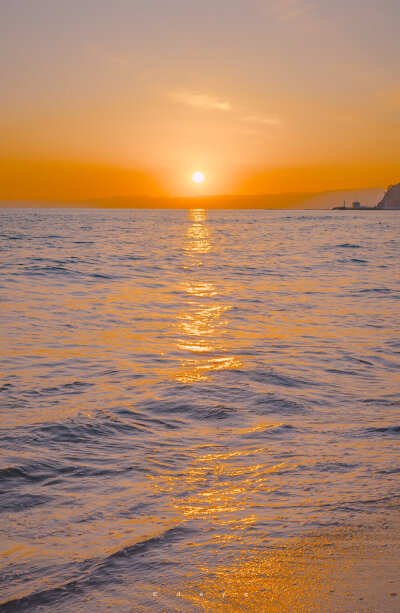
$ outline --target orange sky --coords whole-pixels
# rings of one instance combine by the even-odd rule
[[[310,1],[306,0],[207,0],[197,4],[173,0],[114,0],[59,1],[47,0],[5,0],[0,7],[3,34],[0,41],[1,94],[0,101],[0,199],[71,199],[125,195],[158,195],[249,194],[383,186],[400,181],[400,150],[395,135],[400,133],[400,39],[396,33],[400,17],[400,5],[397,0]],[[190,178],[196,170],[203,171],[206,180],[198,186]]]

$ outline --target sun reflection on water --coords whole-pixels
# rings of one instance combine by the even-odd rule
[[[236,357],[224,355],[229,349],[226,341],[228,322],[227,314],[232,307],[228,304],[224,304],[218,300],[219,292],[215,285],[209,280],[200,277],[196,274],[189,280],[185,280],[182,284],[182,288],[189,298],[185,302],[185,310],[179,315],[177,328],[180,335],[177,344],[178,349],[193,355],[203,354],[203,358],[185,357],[181,358],[181,367],[184,369],[175,375],[176,380],[182,383],[190,383],[207,380],[211,372],[240,367],[240,362]],[[184,269],[191,273],[198,270],[205,263],[204,259],[212,250],[209,230],[206,225],[206,211],[202,209],[193,209],[189,211],[190,224],[187,229],[184,250],[188,258],[188,262]]]
[[[206,221],[206,211],[202,209],[191,209],[189,212],[189,219],[192,223],[188,227],[186,235],[187,240],[184,247],[185,251],[195,254],[203,254],[211,252],[211,244],[209,240],[209,231],[204,222]]]

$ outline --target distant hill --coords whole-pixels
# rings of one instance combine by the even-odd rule
[[[396,185],[389,186],[388,190],[385,194],[381,202],[378,203],[378,207],[384,209],[400,209],[400,182]]]
[[[359,201],[364,206],[376,206],[383,196],[386,190],[382,188],[363,188],[359,189],[336,190],[321,192],[312,196],[308,202],[307,208],[325,209],[343,205],[345,201],[347,206],[351,207],[353,201]]]
[[[320,192],[305,192],[240,196],[228,195],[170,198],[165,197],[127,196],[104,198],[97,198],[75,201],[4,201],[0,203],[2,207],[34,207],[99,208],[139,208],[150,209],[165,208],[180,209],[195,208],[222,209],[330,209],[335,206],[341,206],[345,200],[349,207],[354,200],[360,201],[362,205],[375,206],[383,197],[385,190],[381,188],[362,188],[360,189],[336,190]]]

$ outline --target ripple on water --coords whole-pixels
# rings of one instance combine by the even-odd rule
[[[337,212],[223,211],[2,211],[0,242],[3,322],[1,365],[2,452],[0,470],[0,507],[5,548],[3,612],[39,608],[53,612],[114,609],[122,613],[137,605],[142,610],[206,610],[193,591],[212,577],[218,589],[228,585],[238,590],[252,581],[260,602],[268,604],[263,591],[272,555],[289,539],[351,521],[357,524],[380,504],[384,512],[393,504],[399,484],[398,425],[399,390],[395,375],[399,366],[398,286],[393,271],[399,267],[398,216],[389,214],[378,228],[365,214],[349,220]],[[294,552],[286,568],[274,557],[274,569],[281,568],[287,586],[298,559]],[[167,593],[184,582],[189,589],[184,605]],[[152,594],[163,589],[163,601]]]

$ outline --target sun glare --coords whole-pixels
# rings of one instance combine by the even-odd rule
[[[203,173],[199,172],[195,172],[192,177],[192,180],[196,183],[201,183],[204,181],[204,177]]]

